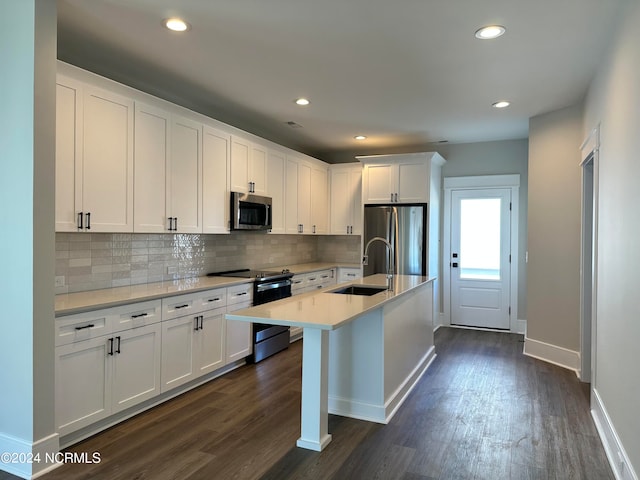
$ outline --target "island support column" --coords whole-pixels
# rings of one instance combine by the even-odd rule
[[[302,391],[301,424],[301,436],[297,442],[297,447],[318,451],[322,451],[332,438],[328,431],[328,353],[329,331],[306,327],[303,331]]]

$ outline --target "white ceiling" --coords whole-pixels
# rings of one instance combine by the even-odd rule
[[[612,35],[621,0],[58,0],[58,58],[157,95],[261,136],[329,161],[345,152],[366,153],[416,148],[444,140],[455,143],[527,138],[530,117],[580,102]],[[479,41],[473,35],[478,27],[496,23],[506,26],[508,32],[497,40]],[[164,29],[161,19],[179,15],[191,24],[191,30],[181,34]],[[492,102],[508,98],[513,106],[502,110],[493,109]],[[311,106],[297,107],[293,100],[301,95],[310,98]],[[352,138],[359,133],[369,137],[360,143]],[[292,120],[304,128],[293,129],[285,123]]]

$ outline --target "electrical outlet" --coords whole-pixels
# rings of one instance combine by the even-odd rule
[[[65,276],[55,276],[55,281],[54,286],[57,287],[64,287],[65,285]]]

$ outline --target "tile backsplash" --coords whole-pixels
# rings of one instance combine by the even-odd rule
[[[64,277],[64,284],[56,287],[56,293],[68,293],[202,276],[209,272],[240,268],[262,268],[320,261],[357,263],[360,258],[360,236],[269,235],[252,232],[239,232],[231,235],[163,234],[56,233],[56,278],[62,283],[60,277]]]

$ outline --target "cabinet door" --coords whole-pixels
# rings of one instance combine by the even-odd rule
[[[298,166],[298,185],[297,189],[298,195],[298,224],[302,225],[302,233],[312,233],[311,214],[311,167],[309,164],[301,162]]]
[[[349,182],[350,186],[349,187],[350,203],[352,212],[350,233],[358,235],[362,233],[362,218],[363,214],[362,199],[362,167],[358,165],[350,170]]]
[[[252,353],[252,324],[248,322],[230,320],[226,320],[226,364],[245,358]],[[244,308],[248,308],[252,305],[249,303],[238,303],[227,308],[228,313]]]
[[[298,162],[294,159],[287,157],[285,169],[285,230],[287,234],[294,234],[299,233],[298,208]]]
[[[196,374],[194,363],[194,336],[196,325],[196,316],[191,315],[162,322],[161,376],[161,392],[163,393],[175,387],[183,384],[195,378]]]
[[[311,168],[310,177],[311,189],[310,187],[311,227],[311,233],[324,234],[328,232],[328,169],[314,165]]]
[[[253,183],[253,193],[259,195],[267,196],[267,148],[257,144],[252,144],[251,149],[248,180]]]
[[[363,197],[364,203],[391,203],[392,200],[391,195],[396,193],[396,186],[394,165],[390,164],[369,164],[364,167],[364,177],[363,187],[364,193]]]
[[[229,233],[229,207],[230,199],[229,188],[230,150],[231,136],[221,131],[205,126],[203,130],[203,165],[202,182],[203,233]]]
[[[166,192],[167,169],[170,151],[169,146],[170,117],[169,113],[151,106],[136,103],[135,110],[134,171],[134,232],[161,233],[168,231]]]
[[[397,165],[398,187],[397,189],[398,197],[397,201],[404,203],[427,203],[429,200],[429,162],[422,159],[421,160],[401,162]]]
[[[331,171],[330,221],[330,232],[333,234],[342,235],[350,233],[352,208],[351,210],[350,193],[351,188],[350,181],[351,177],[349,169],[344,168],[339,169],[335,169]]]
[[[86,86],[83,98],[83,150],[82,207],[85,214],[90,214],[90,231],[103,232],[133,232],[133,161],[134,103],[131,99]]]
[[[121,332],[113,337],[114,347],[114,354],[111,358],[113,363],[112,372],[112,413],[118,412],[160,394],[160,363],[161,341],[161,325],[158,323]]]
[[[59,76],[56,88],[56,167],[55,230],[59,232],[74,232],[78,230],[77,215],[82,209],[82,157],[82,88],[81,83]]]
[[[62,435],[72,432],[104,418],[110,414],[111,384],[111,377],[108,344],[108,337],[105,336],[56,347],[55,366],[55,419],[57,432]]]
[[[249,169],[251,150],[251,146],[249,142],[239,137],[232,136],[231,143],[231,161],[230,184],[231,191],[236,192],[249,193]]]
[[[200,327],[194,336],[195,344],[195,349],[197,353],[196,370],[196,375],[199,376],[213,371],[223,366],[225,362],[225,354],[226,338],[224,326],[226,308],[223,307],[201,313]]]
[[[170,204],[168,210],[171,216],[177,219],[177,232],[184,233],[202,233],[202,200],[200,182],[202,157],[201,152],[201,139],[202,125],[187,119],[179,117],[174,117],[171,127],[171,158],[170,162],[168,195]]]
[[[267,196],[272,197],[272,228],[271,233],[285,233],[285,166],[286,158],[284,154],[276,151],[269,151],[267,162]]]

